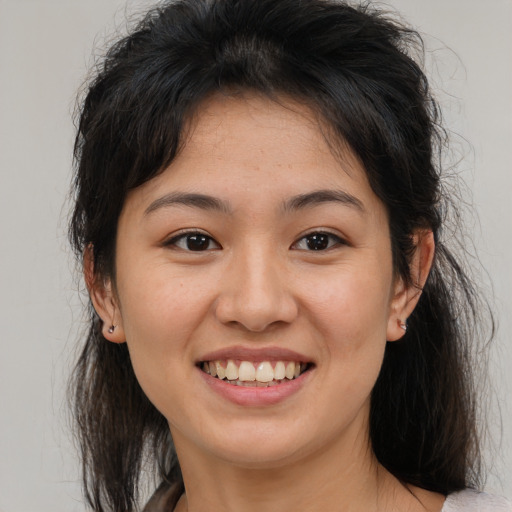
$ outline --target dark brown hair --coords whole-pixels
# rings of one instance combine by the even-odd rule
[[[479,299],[462,266],[444,243],[442,228],[449,202],[442,188],[441,153],[446,140],[439,123],[439,112],[424,74],[412,55],[421,55],[422,43],[419,35],[367,5],[352,6],[333,0],[179,0],[161,3],[128,35],[109,50],[88,88],[80,109],[75,151],[74,209],[69,234],[78,259],[91,243],[96,274],[115,279],[114,258],[118,218],[128,192],[157,175],[170,164],[181,146],[184,124],[203,99],[217,91],[232,95],[249,89],[275,99],[285,95],[308,105],[331,127],[336,139],[349,145],[364,165],[372,188],[388,210],[395,272],[410,281],[409,259],[414,248],[412,233],[419,228],[432,229],[437,243],[434,265],[402,342],[388,344],[381,372],[372,394],[370,428],[373,449],[379,461],[400,480],[446,494],[479,483],[479,448],[476,427],[476,398],[470,358],[472,344],[481,338],[478,320]],[[163,490],[174,486],[176,496],[183,486],[167,422],[148,400],[135,378],[126,344],[117,345],[104,340],[99,319],[90,305],[90,328],[73,377],[74,411],[81,445],[86,496],[94,511],[135,511],[141,467],[146,458],[157,463]]]

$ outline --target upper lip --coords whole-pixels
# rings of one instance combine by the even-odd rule
[[[313,361],[308,357],[303,354],[287,349],[273,346],[269,347],[252,348],[241,346],[235,346],[225,348],[210,352],[202,356],[197,362],[211,361],[232,359],[233,360],[243,360],[256,362],[261,361],[290,361],[308,363]]]

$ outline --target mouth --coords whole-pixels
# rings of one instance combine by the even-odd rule
[[[235,386],[252,387],[267,387],[278,386],[282,384],[296,379],[312,368],[312,363],[307,363],[299,361],[273,360],[252,361],[244,360],[227,359],[225,360],[219,360],[201,361],[198,366],[205,373],[215,378],[224,382]]]

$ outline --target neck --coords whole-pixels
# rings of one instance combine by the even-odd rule
[[[243,467],[204,453],[177,433],[173,432],[185,484],[186,492],[176,511],[199,512],[205,510],[205,503],[209,512],[233,512],[243,510],[247,512],[297,512],[316,512],[320,510],[336,510],[351,512],[397,510],[386,505],[387,501],[396,503],[396,490],[392,491],[393,486],[406,490],[387,471],[378,464],[370,447],[368,436],[357,435],[358,428],[354,428],[355,435],[344,436],[326,445],[323,450],[304,457],[297,457],[285,463],[273,464],[257,468]]]

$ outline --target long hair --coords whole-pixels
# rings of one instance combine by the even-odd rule
[[[463,266],[446,246],[442,230],[450,200],[444,191],[441,156],[446,141],[437,104],[432,98],[426,77],[414,57],[422,54],[422,41],[418,34],[367,5],[352,6],[335,0],[180,0],[164,2],[150,12],[129,34],[110,49],[89,84],[79,112],[75,151],[74,209],[70,225],[70,240],[80,261],[86,247],[92,247],[96,275],[115,279],[114,259],[117,222],[128,192],[157,175],[171,163],[183,143],[184,125],[205,98],[214,93],[235,94],[251,89],[276,100],[288,96],[309,106],[329,125],[333,139],[347,144],[362,162],[372,188],[388,211],[395,273],[410,282],[409,261],[414,249],[412,234],[416,229],[432,229],[437,244],[433,267],[403,340],[387,345],[383,366],[371,396],[370,431],[372,446],[379,462],[402,481],[445,494],[479,484],[479,447],[476,423],[477,403],[471,365],[471,348],[482,336],[479,326],[479,298]],[[90,327],[72,379],[73,407],[81,447],[86,498],[94,511],[135,511],[141,470],[148,462],[157,464],[161,493],[168,496],[171,507],[184,488],[166,420],[147,399],[136,380],[126,346],[110,343],[101,335],[101,321],[89,305]]]

